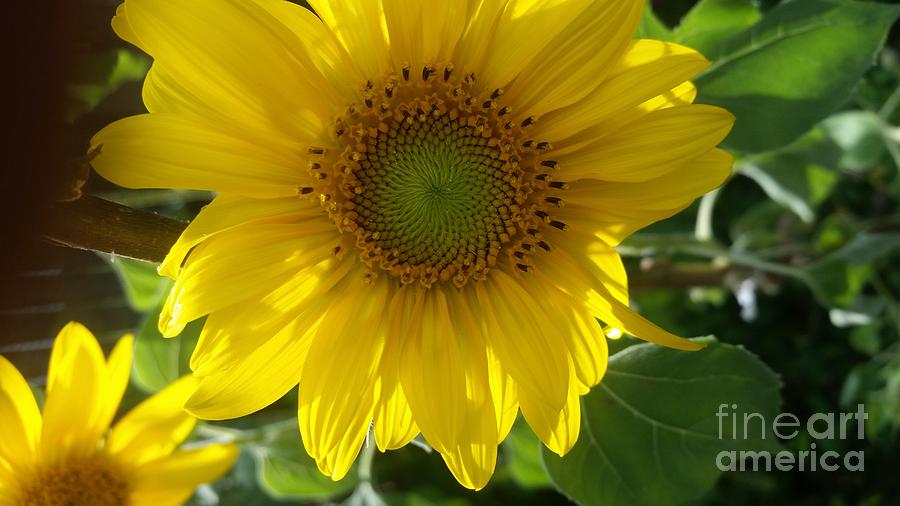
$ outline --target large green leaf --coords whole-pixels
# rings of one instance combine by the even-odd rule
[[[725,44],[712,66],[696,79],[699,90],[698,102],[720,105],[735,113],[737,120],[733,131],[725,143],[726,147],[743,152],[760,152],[788,144],[847,101],[864,72],[873,64],[876,55],[884,43],[888,31],[900,12],[899,6],[842,0],[804,0],[783,3],[768,13],[762,21]]]
[[[842,248],[828,255],[803,270],[804,274],[810,287],[819,300],[824,304],[835,307],[849,307],[856,297],[870,279],[878,262],[900,251],[900,233],[879,233],[865,232],[857,235]]]
[[[648,1],[645,5],[643,13],[637,32],[636,37],[641,38],[661,40],[671,40],[672,34],[668,27],[656,16],[652,9],[651,5]]]
[[[384,497],[385,502],[390,506],[469,506],[472,504],[464,498],[448,496],[423,484],[419,486],[414,491],[389,494]]]
[[[762,16],[757,6],[750,0],[701,0],[684,18],[679,26],[674,32],[674,40],[697,50],[704,54],[708,58],[714,60],[720,57],[719,51],[742,32],[757,23]]]
[[[128,49],[119,48],[100,52],[91,53],[85,56],[78,66],[73,66],[79,75],[74,76],[73,82],[68,85],[68,93],[76,102],[69,105],[70,109],[67,113],[67,119],[73,120],[83,113],[92,110],[101,102],[124,84],[131,81],[139,81],[145,77],[150,66],[150,60],[145,56]]]
[[[802,158],[786,155],[773,157],[740,165],[740,173],[755,180],[771,198],[794,212],[804,223],[812,223],[815,218],[815,209],[831,192],[839,176],[832,170]]]
[[[236,463],[230,472],[225,477],[221,478],[211,485],[200,487],[186,506],[285,506],[287,503],[270,498],[258,487],[256,477],[256,465],[252,456],[249,451],[243,450],[240,454]]]
[[[716,417],[721,405],[738,407],[734,412],[740,421],[743,413],[760,413],[770,424],[780,407],[779,378],[756,357],[742,348],[711,341],[704,350],[693,353],[671,350],[648,344],[632,346],[610,358],[608,371],[603,381],[582,399],[582,425],[579,440],[570,454],[561,459],[545,449],[542,455],[552,480],[564,494],[583,505],[672,505],[696,498],[712,487],[721,471],[717,468],[717,457],[720,451],[744,450],[751,451],[776,450],[778,446],[771,433],[761,440],[757,421],[746,440],[739,426],[737,439],[731,439],[730,418]]]
[[[104,255],[118,276],[130,306],[138,311],[144,312],[153,309],[171,285],[171,281],[167,278],[160,276],[157,272],[156,264],[141,261],[123,257]]]
[[[361,482],[354,492],[347,500],[342,503],[342,506],[389,506],[385,499],[376,491],[370,482]]]
[[[514,425],[508,436],[503,442],[503,455],[508,464],[511,476],[515,482],[526,489],[542,488],[551,486],[541,459],[541,443],[523,419],[518,419]]]
[[[356,485],[358,481],[353,469],[347,477],[336,483],[319,471],[315,462],[304,450],[296,426],[296,422],[291,422],[289,430],[275,430],[272,437],[267,439],[261,444],[252,444],[251,449],[257,461],[258,469],[258,481],[262,489],[273,498],[284,499],[324,500],[349,493]]]
[[[790,145],[775,151],[745,158],[736,165],[740,173],[756,181],[772,200],[791,210],[807,224],[812,223],[816,217],[816,210],[830,195],[839,179],[838,168],[850,170],[859,169],[875,162],[881,154],[870,149],[871,143],[867,130],[874,123],[876,143],[881,142],[878,119],[871,114],[860,111],[849,111],[831,117]]]
[[[199,320],[189,323],[178,337],[170,338],[164,338],[159,332],[157,326],[160,307],[150,313],[142,324],[136,336],[135,346],[133,379],[140,388],[149,392],[158,391],[182,376],[190,372],[189,361],[202,329],[204,320]]]
[[[886,140],[883,133],[883,123],[876,113],[868,111],[848,111],[834,115],[823,122],[822,126],[834,142],[841,148],[842,155],[837,165],[843,169],[856,172],[861,172],[873,166],[880,160],[886,149]]]

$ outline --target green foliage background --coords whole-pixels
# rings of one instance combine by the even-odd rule
[[[229,476],[195,494],[193,505],[247,505],[335,503],[376,505],[567,504],[571,499],[586,505],[751,504],[900,505],[900,442],[900,176],[900,45],[889,34],[900,11],[894,4],[835,0],[752,1],[741,0],[661,0],[645,13],[640,36],[679,42],[700,49],[714,64],[697,79],[699,102],[723,105],[737,115],[735,130],[724,145],[738,156],[734,176],[723,188],[677,216],[639,233],[620,248],[635,279],[632,302],[647,318],[683,336],[714,336],[706,350],[694,354],[665,350],[624,337],[612,344],[616,351],[604,382],[583,399],[582,437],[573,452],[562,460],[543,449],[525,425],[519,422],[502,448],[497,472],[485,491],[471,494],[457,485],[436,454],[420,443],[389,454],[366,455],[347,479],[336,484],[320,476],[299,443],[293,393],[260,413],[238,421],[201,425],[195,438],[231,438],[244,444],[240,462]],[[157,277],[151,264],[70,251],[60,285],[71,304],[45,321],[47,328],[75,318],[98,330],[108,345],[125,330],[137,333],[135,372],[127,403],[134,403],[183,374],[202,322],[193,323],[178,339],[162,340],[154,325],[169,283]],[[718,439],[715,413],[720,403],[737,403],[742,411],[795,413],[802,420],[816,412],[852,411],[863,402],[870,416],[865,440],[818,441],[822,449],[866,451],[866,472],[768,472],[719,473],[714,464],[717,452],[730,449],[809,449],[809,439],[728,441]],[[75,158],[89,135],[113,119],[142,112],[139,89],[150,61],[112,36],[107,24],[116,1],[92,0],[84,11],[86,49],[72,85],[67,120]],[[130,205],[188,219],[211,197],[203,192],[122,191],[94,178],[87,191]],[[40,385],[51,332],[37,336],[32,322],[4,313],[4,328],[22,332],[21,341],[0,348]],[[115,283],[114,289],[83,294],[73,277],[99,285]]]

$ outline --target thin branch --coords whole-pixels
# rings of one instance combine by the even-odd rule
[[[67,247],[108,253],[154,263],[160,263],[188,224],[150,212],[132,208],[99,198],[85,195],[75,201],[55,204],[51,210],[50,218],[42,233],[43,237],[56,244]],[[630,285],[637,290],[668,288],[723,286],[725,276],[730,268],[703,264],[681,265],[655,262],[629,274]]]
[[[74,201],[55,204],[50,211],[48,220],[42,232],[43,237],[59,245],[80,249],[98,251],[155,263],[161,263],[171,247],[186,227],[187,223],[162,216],[155,213],[135,209],[92,196],[84,196]]]
[[[629,286],[633,291],[642,291],[669,288],[718,287],[725,286],[725,277],[734,270],[731,265],[715,266],[709,263],[692,262],[688,263],[672,263],[666,260],[660,261],[648,259],[643,261],[640,269],[628,272]]]

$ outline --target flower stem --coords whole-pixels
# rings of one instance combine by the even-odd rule
[[[160,263],[188,224],[147,211],[131,208],[93,196],[85,195],[75,201],[55,204],[51,209],[50,218],[40,231],[42,236],[57,245],[112,254],[153,263]],[[706,267],[695,265],[683,266],[673,265],[667,267],[664,272],[636,270],[629,275],[632,285],[642,289],[702,286],[722,286],[725,270],[712,265]]]
[[[358,469],[357,471],[360,482],[365,483],[371,483],[372,475],[372,468],[376,447],[372,440],[374,436],[371,427],[361,451],[358,463]]]
[[[41,231],[41,235],[52,242],[63,246],[109,253],[154,263],[160,263],[188,224],[184,222],[164,217],[154,213],[132,208],[91,196],[84,196],[71,202],[55,204],[51,209],[48,220]]]

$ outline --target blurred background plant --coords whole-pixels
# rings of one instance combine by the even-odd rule
[[[355,505],[567,504],[570,497],[584,504],[744,504],[875,505],[900,504],[900,442],[900,176],[900,36],[889,33],[900,10],[890,5],[842,0],[751,1],[747,0],[660,0],[647,10],[639,36],[676,41],[700,49],[714,64],[697,79],[700,102],[724,105],[739,118],[725,145],[737,155],[734,177],[724,186],[675,217],[640,232],[621,246],[631,276],[633,304],[649,319],[683,336],[716,335],[707,351],[691,354],[661,350],[625,337],[611,341],[615,354],[605,381],[583,400],[582,436],[572,454],[562,461],[544,450],[523,423],[503,444],[497,473],[486,490],[474,494],[461,489],[423,442],[382,456],[366,448],[352,476],[336,484],[319,474],[298,443],[293,393],[256,415],[231,422],[201,425],[203,435],[242,442],[245,449],[232,475],[200,491],[191,502],[196,505],[299,504],[338,502]],[[187,361],[203,322],[195,322],[178,338],[164,341],[154,325],[170,282],[158,277],[152,263],[41,244],[6,285],[0,324],[0,350],[41,386],[51,338],[64,323],[75,318],[93,328],[107,345],[126,332],[137,333],[134,381],[126,404],[135,402],[188,372]],[[852,411],[862,402],[870,415],[865,440],[822,441],[820,449],[866,451],[866,472],[718,472],[714,456],[721,449],[768,449],[773,441],[722,441],[715,438],[715,413],[719,403],[738,403],[743,410],[765,413],[790,412],[803,419],[816,412]],[[118,0],[85,0],[72,21],[79,33],[65,106],[65,152],[78,161],[92,134],[115,119],[144,112],[139,90],[150,59],[116,38],[108,26]],[[211,197],[209,193],[162,190],[123,191],[94,176],[82,191],[134,208],[188,221]],[[811,441],[801,438],[781,443],[788,449],[807,450]]]

